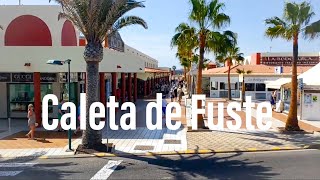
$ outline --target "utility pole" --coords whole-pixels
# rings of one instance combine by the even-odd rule
[[[21,0],[19,0],[19,5],[21,5]]]

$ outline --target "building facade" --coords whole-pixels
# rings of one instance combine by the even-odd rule
[[[73,102],[79,104],[79,94],[86,91],[86,64],[83,58],[84,47],[86,43],[85,39],[79,36],[79,32],[69,20],[58,20],[58,15],[61,10],[61,6],[0,6],[0,23],[4,29],[0,33],[0,118],[26,118],[28,104],[34,104],[37,119],[41,124],[41,101],[45,94],[53,94],[62,99],[67,99],[70,97]],[[165,69],[159,69],[157,60],[146,55],[125,44],[118,33],[106,38],[103,59],[99,66],[100,78],[100,98],[101,102],[106,103],[110,95],[117,96],[117,100],[122,102],[129,101],[135,102],[138,97],[138,90],[142,89],[141,95],[148,95],[152,86],[151,85],[161,79],[168,81],[170,72]],[[69,95],[67,89],[67,72],[68,68],[65,66],[54,66],[46,64],[47,60],[55,59],[62,60],[71,59],[71,94]],[[57,117],[57,107],[50,107],[49,111],[51,117]],[[151,68],[154,70],[146,73],[147,68]],[[160,71],[160,73],[156,73],[152,71]]]

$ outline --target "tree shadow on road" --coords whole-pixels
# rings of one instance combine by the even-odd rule
[[[1,168],[1,170],[12,171],[23,171],[14,177],[14,179],[23,179],[21,180],[30,179],[60,179],[68,177],[69,175],[73,175],[76,173],[80,173],[78,174],[84,173],[79,171],[62,170],[61,171],[62,167],[68,167],[77,165],[77,163],[66,162],[56,163],[42,163],[40,164],[36,163],[39,157],[40,156],[46,154],[45,150],[42,152],[38,152],[27,157],[23,157],[6,159],[1,159],[1,156],[0,159],[0,164],[7,163],[10,165],[12,163],[21,163],[26,164],[31,163],[35,163],[34,165],[18,167],[5,167]],[[0,179],[2,178],[1,176]]]
[[[191,155],[186,155],[180,154],[173,156],[160,156],[156,155],[152,156],[139,156],[125,157],[129,159],[147,162],[149,166],[153,166],[166,173],[161,173],[161,177],[156,178],[192,179],[196,178],[198,179],[202,179],[206,178],[211,179],[269,179],[274,176],[279,174],[271,173],[272,167],[266,167],[261,165],[262,161],[255,161],[244,158],[241,158],[242,153],[240,152],[238,153],[226,154],[217,156],[217,154],[211,154],[201,155],[196,153]],[[115,170],[121,172],[125,167],[120,166]],[[134,179],[134,175],[130,177]]]

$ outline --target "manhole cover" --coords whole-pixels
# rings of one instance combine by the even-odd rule
[[[164,140],[164,144],[181,144],[181,140]]]
[[[144,151],[149,150],[153,150],[154,148],[154,146],[148,146],[142,145],[138,145],[136,146],[135,146],[134,150],[140,150]]]

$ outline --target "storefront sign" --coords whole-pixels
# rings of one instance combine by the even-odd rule
[[[78,73],[78,82],[84,82],[86,78],[85,75],[87,74],[83,73]]]
[[[67,83],[68,81],[68,73],[60,73],[59,76],[59,82],[62,83]],[[70,82],[78,82],[78,73],[70,73]]]
[[[262,58],[261,64],[270,65],[280,66],[281,65],[291,65],[292,63],[293,57],[289,57],[291,56],[287,57],[262,57]],[[317,65],[320,61],[320,60],[319,56],[299,56],[297,64],[300,65]]]
[[[11,82],[11,74],[9,73],[0,73],[0,82]]]
[[[114,33],[108,36],[108,47],[111,49],[118,50],[116,51],[124,52],[124,43],[119,33],[117,32]]]
[[[41,78],[41,82],[56,82],[57,81],[57,77],[56,73],[41,73],[40,78]]]
[[[33,82],[33,73],[12,73],[12,82]]]

